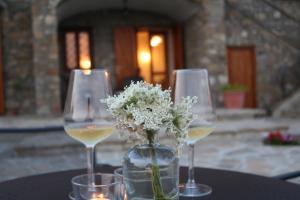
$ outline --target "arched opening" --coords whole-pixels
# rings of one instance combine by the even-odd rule
[[[108,69],[112,75],[113,86],[115,90],[121,89],[131,80],[138,76],[147,81],[153,83],[159,83],[168,88],[171,73],[174,68],[180,68],[184,65],[183,61],[182,36],[182,22],[195,13],[197,8],[194,3],[185,0],[145,1],[132,0],[88,1],[84,3],[78,0],[67,0],[59,2],[57,10],[59,34],[61,81],[62,103],[66,94],[68,79],[70,70],[76,68],[85,68],[104,67]]]

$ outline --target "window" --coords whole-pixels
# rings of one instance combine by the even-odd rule
[[[91,43],[91,39],[90,32],[87,30],[65,30],[63,36],[64,34],[64,55],[65,65],[66,69],[70,70],[75,69],[91,69],[92,67]]]

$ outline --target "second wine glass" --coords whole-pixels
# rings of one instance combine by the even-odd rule
[[[211,193],[212,191],[211,187],[203,184],[199,184],[195,182],[194,173],[194,146],[196,142],[212,133],[214,129],[213,126],[213,122],[215,118],[215,114],[214,109],[212,102],[210,89],[209,84],[208,74],[207,70],[203,69],[192,69],[190,70],[176,70],[174,73],[173,89],[174,99],[175,104],[179,103],[183,98],[188,96],[197,98],[197,102],[193,105],[192,109],[192,113],[195,115],[195,119],[191,122],[189,126],[188,135],[185,142],[188,146],[189,150],[188,158],[189,162],[188,180],[186,184],[180,186],[180,196],[193,197],[198,197],[207,195]]]
[[[71,137],[85,145],[87,149],[87,165],[89,177],[89,184],[94,185],[94,178],[92,175],[94,172],[94,151],[95,145],[110,136],[113,132],[113,119],[107,110],[106,105],[107,104],[101,103],[101,99],[104,99],[111,95],[111,87],[108,74],[106,70],[97,69],[93,70],[73,70],[71,73],[65,107],[64,114],[64,127],[67,134]]]

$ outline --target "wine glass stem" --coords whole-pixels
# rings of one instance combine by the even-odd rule
[[[188,175],[188,179],[187,184],[191,186],[195,184],[194,175],[194,144],[189,144],[188,147],[188,152],[189,150],[188,157],[189,162]]]
[[[93,174],[94,172],[94,146],[90,147],[87,147],[87,162],[88,178],[88,184],[91,186],[93,186],[95,182]]]

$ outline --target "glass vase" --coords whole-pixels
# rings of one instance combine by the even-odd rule
[[[178,159],[174,150],[169,147],[162,145],[158,143],[150,143],[148,144],[136,145],[127,152],[124,157],[123,164],[123,174],[126,191],[127,195],[127,199],[132,200],[136,200],[141,199],[146,200],[150,199],[161,200],[172,200],[178,199],[179,170]]]

